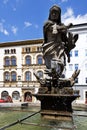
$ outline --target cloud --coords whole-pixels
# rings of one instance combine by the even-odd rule
[[[5,35],[9,35],[9,32],[5,29],[4,28],[3,32]]]
[[[55,0],[49,0],[54,3],[57,1]]]
[[[15,11],[17,10],[16,7],[12,7],[12,10]]]
[[[81,15],[80,14],[76,16],[75,16],[74,12],[72,8],[67,8],[67,12],[66,10],[65,14],[62,15],[62,20],[66,25],[70,23],[76,24],[87,23],[87,14]]]
[[[24,22],[25,28],[26,28],[32,25],[30,22],[26,21]]]
[[[36,24],[33,24],[27,21],[25,21],[24,24],[24,28],[28,28],[28,27],[32,26],[37,29],[40,27]]]
[[[49,0],[54,3],[59,2],[60,1],[59,0]],[[60,0],[61,1],[60,2],[64,3],[62,2],[68,2],[68,0]]]
[[[35,27],[37,29],[40,27],[36,24]]]
[[[1,21],[3,23],[5,23],[5,19],[2,18]]]
[[[68,0],[61,0],[61,2],[68,2]]]
[[[4,24],[5,20],[3,18],[0,23],[0,32],[3,33],[3,34],[8,36],[9,35],[10,35],[8,31],[4,26]],[[16,34],[18,30],[19,29],[15,26],[11,26],[11,32],[12,30],[13,34]],[[9,27],[8,29],[10,29]]]
[[[16,34],[18,30],[18,28],[14,26],[12,26],[11,29],[11,31],[14,33],[12,34]]]
[[[4,28],[3,23],[0,23],[0,32],[4,34],[5,35],[9,35],[9,31],[8,33],[7,29]]]
[[[74,14],[73,10],[71,9],[73,8],[67,8],[67,10],[62,16],[63,21],[64,20],[73,16]]]
[[[7,4],[9,1],[10,0],[3,0],[3,4]]]

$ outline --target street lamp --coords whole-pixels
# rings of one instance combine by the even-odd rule
[[[22,76],[18,75],[18,81],[21,81],[21,77]]]

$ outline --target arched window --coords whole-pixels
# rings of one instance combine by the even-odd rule
[[[11,57],[11,65],[14,66],[16,65],[16,57]]]
[[[1,99],[2,99],[6,100],[9,94],[7,91],[3,91],[1,94]]]
[[[38,71],[37,74],[40,78],[43,78],[43,72],[42,71]]]
[[[30,65],[31,63],[31,57],[30,56],[26,56],[25,59],[25,63],[26,65]]]
[[[16,81],[16,72],[11,72],[11,81]]]
[[[9,57],[5,57],[5,66],[9,66],[10,64],[10,58]]]
[[[31,92],[26,92],[24,96],[24,101],[31,102],[32,102],[32,96]]]
[[[10,81],[10,73],[9,72],[5,72],[4,75],[4,81]]]
[[[25,81],[31,81],[31,72],[27,71],[25,74]]]
[[[14,91],[12,94],[12,99],[15,100],[19,100],[20,98],[20,93],[18,91]]]
[[[38,55],[37,58],[37,64],[43,64],[43,59],[42,55]]]

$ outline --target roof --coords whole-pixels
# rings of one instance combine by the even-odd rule
[[[0,47],[7,47],[16,46],[29,45],[38,44],[43,43],[43,39],[36,39],[34,40],[28,40],[20,41],[8,42],[2,43],[1,42]]]
[[[69,30],[69,31],[79,33],[84,33],[82,32],[87,33],[87,23],[83,23],[81,24],[77,24],[72,26]]]

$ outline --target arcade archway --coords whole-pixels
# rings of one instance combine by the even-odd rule
[[[7,98],[9,95],[10,94],[6,91],[3,91],[1,94],[1,99],[7,100]]]
[[[24,101],[27,102],[32,102],[32,96],[31,92],[26,92],[24,95]]]

